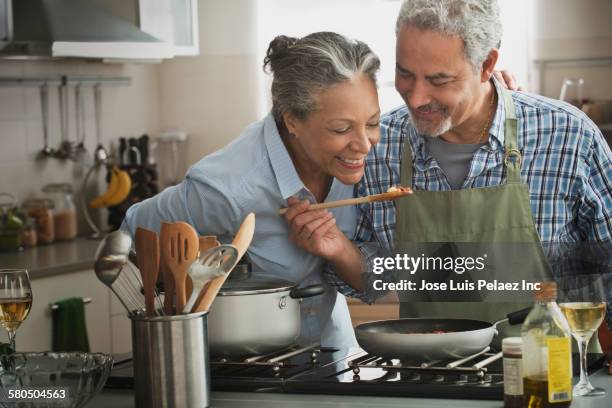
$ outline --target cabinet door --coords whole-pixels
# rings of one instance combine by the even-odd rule
[[[199,54],[198,6],[197,5],[197,0],[139,0],[139,7],[140,29],[145,32],[156,37],[163,41],[173,45],[173,52],[175,56],[191,56]]]
[[[16,341],[16,347],[18,351],[46,351],[52,348],[52,317],[50,309],[50,305],[56,301],[71,297],[92,298],[91,303],[85,305],[86,324],[88,333],[90,348],[92,352],[111,352],[110,294],[109,290],[97,279],[93,270],[87,270],[36,279],[32,279],[33,305],[29,316],[23,323],[17,332]]]

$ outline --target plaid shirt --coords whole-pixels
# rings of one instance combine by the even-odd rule
[[[531,207],[536,229],[544,245],[571,245],[585,241],[612,244],[612,153],[600,131],[584,113],[569,104],[532,94],[512,92],[518,123],[518,145],[523,157],[521,178],[529,187]],[[381,121],[381,140],[370,152],[366,160],[365,174],[355,193],[360,196],[383,193],[391,186],[400,184],[400,172],[404,142],[410,143],[413,162],[413,190],[445,191],[452,190],[446,177],[434,158],[428,154],[424,140],[410,123],[408,107],[402,106],[385,115]],[[476,151],[462,189],[496,186],[505,183],[506,175],[504,164],[504,130],[505,116],[503,100],[500,96],[489,135],[489,142]],[[396,219],[394,202],[362,204],[355,240],[368,264],[381,248],[388,249],[393,247]],[[332,269],[326,269],[326,278],[342,293],[371,303],[373,294],[355,291],[336,276]],[[377,277],[366,273],[366,287],[371,287],[369,280]],[[495,82],[498,95],[500,95],[499,84]]]

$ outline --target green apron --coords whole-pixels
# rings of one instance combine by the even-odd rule
[[[452,242],[459,243],[532,243],[533,250],[528,255],[516,260],[524,270],[528,270],[533,278],[545,279],[549,274],[548,262],[544,254],[531,212],[528,185],[520,181],[520,169],[522,158],[517,143],[517,121],[513,102],[509,92],[503,89],[505,116],[504,163],[508,178],[505,184],[491,187],[445,191],[416,191],[407,199],[397,201],[395,243],[397,248],[409,242],[434,243]],[[434,317],[475,319],[495,322],[504,318],[507,313],[531,306],[533,302],[404,302],[400,303],[400,317]],[[412,154],[408,139],[405,144],[402,162],[401,185],[412,186]],[[507,324],[503,324],[498,327],[502,338],[511,335],[520,335],[520,325],[512,327]]]

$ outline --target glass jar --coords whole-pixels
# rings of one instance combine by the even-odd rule
[[[71,240],[75,238],[77,234],[77,222],[76,211],[73,198],[73,190],[71,184],[60,183],[56,184],[49,184],[43,187],[43,192],[47,194],[54,204],[53,215],[55,230],[55,236],[56,240]]]
[[[49,244],[55,241],[55,227],[53,211],[54,205],[53,201],[46,199],[40,199],[34,198],[26,200],[22,203],[22,208],[26,215],[33,218],[36,226],[37,238],[38,243],[43,244]]]
[[[12,194],[6,193],[0,193],[0,251],[17,251],[22,249],[22,238],[21,234],[23,230],[23,222],[18,213],[16,206],[16,199]]]
[[[23,229],[22,234],[22,242],[24,247],[27,248],[35,247],[37,245],[38,239],[35,220],[31,217],[25,215],[25,220]]]

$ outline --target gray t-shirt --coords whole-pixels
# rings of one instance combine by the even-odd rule
[[[450,143],[445,141],[439,137],[433,138],[427,136],[426,141],[427,151],[436,161],[446,176],[451,188],[454,190],[460,189],[468,174],[473,157],[476,151],[486,143],[472,144],[462,144]]]

